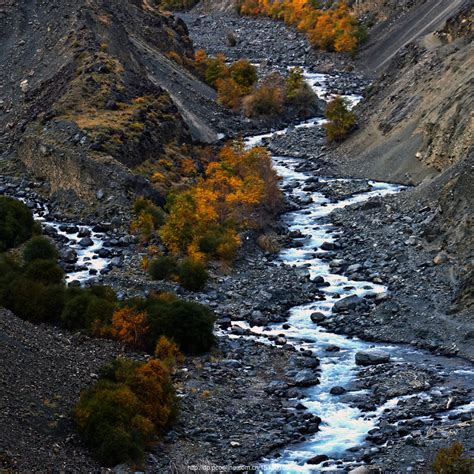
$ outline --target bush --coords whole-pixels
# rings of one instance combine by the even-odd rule
[[[244,111],[247,116],[250,117],[276,116],[282,113],[285,99],[284,94],[285,87],[282,78],[277,72],[266,77],[262,83],[254,89],[252,94],[244,98],[243,103]]]
[[[77,330],[92,334],[102,328],[110,325],[116,306],[115,295],[112,290],[101,287],[94,287],[90,289],[75,289],[69,292],[67,301],[61,315],[61,319],[66,328],[70,330]]]
[[[153,280],[165,280],[171,278],[176,275],[178,270],[178,266],[177,262],[175,258],[170,256],[161,256],[151,260],[148,266],[148,272],[150,276]]]
[[[205,69],[204,76],[205,80],[211,87],[216,88],[217,86],[217,80],[229,77],[229,69],[225,63],[225,57],[219,54],[215,57],[212,57],[205,60]]]
[[[234,110],[238,110],[240,107],[242,102],[243,90],[232,78],[227,78],[223,79],[219,79],[216,81],[216,85],[218,93],[217,99],[220,104],[230,109]]]
[[[288,104],[292,105],[298,109],[298,115],[306,115],[310,113],[316,102],[317,96],[311,88],[306,82],[301,68],[292,68],[286,80],[286,99]]]
[[[153,236],[154,232],[158,230],[163,224],[165,215],[162,209],[157,206],[151,201],[142,197],[136,200],[133,207],[134,212],[137,216],[130,222],[130,228],[131,232],[140,234],[141,239],[146,242],[150,240]]]
[[[164,363],[171,369],[175,368],[177,364],[184,361],[184,357],[179,349],[178,345],[169,339],[165,336],[161,336],[159,339],[155,348],[155,357],[160,360]]]
[[[435,473],[436,474],[471,474],[474,470],[474,460],[464,456],[464,446],[459,442],[455,442],[449,447],[440,449],[437,453],[432,467]]]
[[[204,265],[202,263],[194,261],[191,259],[185,259],[179,268],[178,276],[178,280],[181,285],[186,289],[190,291],[199,291],[203,290],[208,280],[209,276]]]
[[[232,64],[230,68],[230,75],[233,80],[242,88],[242,94],[248,94],[253,86],[257,81],[258,77],[256,68],[246,59],[241,59]]]
[[[349,103],[347,99],[341,97],[337,97],[328,103],[325,114],[328,121],[324,126],[326,131],[326,135],[329,142],[340,141],[344,139],[352,131],[356,124],[356,118],[354,113],[349,108]]]
[[[11,248],[16,247],[31,238],[34,227],[34,220],[31,212],[27,206],[18,200],[8,197],[0,196],[0,252],[3,252]]]
[[[37,259],[46,260],[56,260],[58,257],[58,253],[55,247],[48,238],[41,236],[35,236],[27,242],[23,251],[23,258],[25,262],[30,262]]]
[[[127,306],[124,307],[115,311],[112,317],[112,322],[113,334],[120,340],[125,343],[138,348],[144,346],[144,337],[148,330],[148,317],[146,312],[139,312]]]
[[[43,260],[35,259],[26,266],[24,270],[24,277],[33,281],[39,282],[45,285],[61,285],[64,280],[64,271],[59,267],[55,261],[51,260]]]
[[[187,354],[199,354],[209,351],[214,341],[213,329],[214,321],[214,317],[208,308],[197,303],[179,300],[169,303],[162,303],[149,310],[150,326],[151,332],[150,349],[153,350],[159,335],[163,335],[177,343],[182,351]]]
[[[26,320],[37,323],[58,321],[64,306],[64,287],[61,285],[46,285],[38,281],[31,280],[20,275],[12,281],[6,288],[2,299],[1,304],[12,311],[19,317]]]
[[[177,408],[175,393],[171,383],[168,369],[160,361],[150,360],[147,364],[124,359],[117,359],[101,370],[100,380],[92,387],[82,393],[79,401],[74,410],[74,419],[77,427],[84,440],[90,447],[99,461],[106,466],[112,466],[122,463],[139,463],[143,461],[146,443],[150,441],[154,435],[159,434],[176,418]]]

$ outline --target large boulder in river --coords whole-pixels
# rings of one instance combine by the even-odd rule
[[[307,464],[314,465],[316,465],[328,460],[329,460],[329,457],[326,455],[317,455],[307,461]]]
[[[366,303],[363,299],[356,295],[352,295],[341,299],[337,301],[334,305],[332,309],[333,312],[337,313],[341,312],[355,309],[356,307]]]
[[[373,349],[357,352],[355,356],[355,360],[357,365],[365,366],[376,365],[386,363],[390,361],[390,355],[387,353],[380,350]]]

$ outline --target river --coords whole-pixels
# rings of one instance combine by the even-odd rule
[[[315,176],[311,173],[298,170],[304,159],[287,156],[273,156],[274,167],[282,180],[281,184],[288,198],[304,203],[298,210],[289,212],[282,217],[290,231],[302,232],[302,237],[298,246],[281,250],[277,262],[308,269],[311,278],[322,277],[329,285],[322,289],[327,299],[291,308],[287,324],[274,324],[270,328],[251,327],[245,322],[234,323],[251,331],[257,336],[282,335],[297,348],[310,349],[320,360],[320,384],[304,389],[304,399],[300,401],[308,410],[322,419],[320,431],[304,442],[289,446],[271,457],[262,460],[262,472],[297,473],[302,472],[345,471],[353,456],[349,455],[349,449],[362,445],[367,435],[377,424],[382,414],[397,407],[398,403],[415,395],[392,398],[372,411],[363,412],[352,404],[350,397],[331,395],[330,391],[333,386],[351,387],[356,378],[359,367],[355,364],[355,353],[369,349],[378,349],[390,355],[392,363],[411,362],[450,376],[450,385],[474,387],[474,371],[472,365],[459,359],[438,357],[405,345],[376,344],[328,332],[311,320],[310,315],[315,312],[323,313],[328,319],[333,315],[332,308],[340,298],[356,295],[360,297],[371,297],[388,291],[383,285],[365,281],[353,281],[344,276],[332,273],[329,262],[320,256],[326,252],[320,248],[323,242],[334,242],[337,238],[337,231],[330,221],[330,215],[333,210],[365,201],[375,196],[382,196],[403,191],[403,185],[370,181],[371,189],[334,203],[328,200],[322,193],[303,190],[308,183],[314,181]],[[326,86],[331,79],[330,75],[305,73],[306,79],[320,97],[327,97]],[[248,147],[260,145],[265,140],[277,135],[281,136],[287,133],[286,129],[247,138],[245,142]],[[324,122],[320,117],[300,123],[297,127],[321,127]],[[319,465],[311,465],[306,462],[318,455],[327,456],[327,460]],[[353,106],[360,100],[360,96],[346,96]],[[474,407],[472,403],[455,410],[469,412]],[[328,346],[337,346],[340,350],[336,352],[325,351]],[[318,176],[319,182],[327,182],[334,178]],[[431,395],[429,390],[417,395],[429,399]],[[364,396],[364,391],[351,392],[351,396]]]

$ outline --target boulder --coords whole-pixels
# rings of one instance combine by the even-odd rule
[[[315,312],[311,314],[310,317],[313,323],[319,323],[325,320],[325,316],[323,313],[319,312]]]
[[[390,355],[387,353],[380,350],[373,349],[371,350],[361,351],[356,353],[355,360],[357,365],[365,366],[376,365],[386,363],[390,361]]]
[[[341,299],[334,304],[332,311],[336,313],[355,309],[358,306],[365,303],[363,299],[356,295],[352,295]]]
[[[310,369],[305,369],[300,371],[295,375],[293,380],[295,385],[301,387],[307,387],[319,384],[320,382],[317,374]]]
[[[326,455],[316,455],[307,461],[307,464],[314,465],[316,465],[328,460],[329,460],[329,457]]]

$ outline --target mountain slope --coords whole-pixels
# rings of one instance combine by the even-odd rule
[[[125,201],[136,192],[153,192],[144,179],[133,172],[144,162],[154,162],[166,155],[168,147],[177,147],[194,139],[215,142],[217,125],[229,117],[215,102],[215,92],[196,78],[185,69],[192,69],[193,47],[184,22],[161,12],[147,0],[126,0],[118,3],[101,0],[53,0],[17,2],[8,0],[0,6],[0,129],[5,131],[0,136],[0,149],[4,157],[17,157],[32,174],[49,181],[52,195],[70,202],[77,200],[91,206],[98,204],[96,194],[112,196],[114,203]],[[154,196],[159,202],[164,196]],[[125,192],[113,193],[118,188]]]

